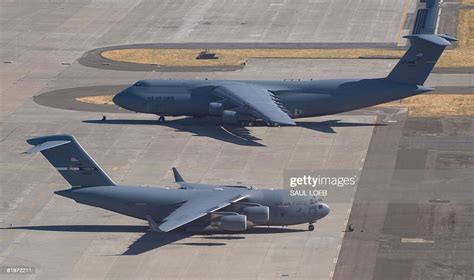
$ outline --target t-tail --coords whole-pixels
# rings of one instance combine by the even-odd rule
[[[399,83],[418,85],[423,85],[446,47],[451,45],[451,42],[458,40],[447,35],[423,34],[417,35],[409,35],[404,37],[409,39],[411,44],[407,51],[387,77],[388,80]]]
[[[113,186],[116,184],[111,179],[87,153],[72,135],[63,134],[65,135],[53,135],[34,138],[27,140],[27,143],[35,146],[24,153],[31,154],[41,152],[45,157],[68,182],[73,187]]]

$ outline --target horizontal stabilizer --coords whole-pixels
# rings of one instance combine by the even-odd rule
[[[411,40],[414,39],[422,40],[439,46],[450,46],[452,42],[457,41],[459,40],[455,38],[444,34],[434,35],[436,34],[419,34],[415,35],[407,35],[403,37]]]

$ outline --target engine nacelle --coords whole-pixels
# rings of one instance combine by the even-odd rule
[[[223,230],[232,231],[245,231],[247,228],[247,217],[244,215],[236,214],[234,215],[225,215],[220,217],[220,223],[219,228]]]
[[[239,121],[239,117],[237,112],[229,110],[224,110],[222,114],[223,120],[226,123],[234,124],[238,122]]]
[[[259,205],[261,206],[252,206],[246,207],[242,209],[242,213],[246,215],[248,220],[249,220],[255,223],[262,224],[266,224],[269,220],[269,207],[267,206],[263,206]]]
[[[209,114],[218,116],[223,114],[224,105],[221,103],[217,102],[213,102],[209,103]]]

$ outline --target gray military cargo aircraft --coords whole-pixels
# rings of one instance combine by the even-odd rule
[[[290,196],[289,190],[281,189],[257,189],[253,187],[186,183],[176,169],[173,169],[175,180],[181,187],[175,189],[156,187],[117,185],[112,180],[86,152],[72,135],[52,135],[28,139],[28,143],[35,146],[24,153],[31,154],[41,152],[72,187],[54,193],[74,200],[79,203],[101,208],[132,217],[148,221],[151,230],[157,232],[169,232],[179,228],[194,232],[231,231],[243,231],[256,226],[282,226],[309,223],[308,230],[314,230],[313,223],[329,214],[330,208],[317,197],[301,196]]]
[[[285,125],[296,125],[292,119],[319,116],[339,113],[367,107],[388,102],[434,90],[423,85],[445,48],[457,39],[446,35],[422,34],[405,36],[410,40],[411,45],[405,54],[387,77],[371,79],[345,79],[310,81],[205,80],[141,80],[116,95],[112,100],[116,105],[132,111],[160,115],[159,121],[164,121],[166,116],[179,116],[183,115],[199,117],[208,116],[216,116],[221,117],[224,123],[239,123],[251,125],[255,120],[261,120],[272,126]]]

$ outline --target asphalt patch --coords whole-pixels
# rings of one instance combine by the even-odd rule
[[[125,88],[130,85],[105,85],[101,86],[93,86],[69,88],[51,91],[42,93],[33,98],[35,102],[41,105],[54,108],[61,109],[79,111],[81,111],[111,113],[132,113],[132,112],[119,107],[113,104],[95,104],[78,101],[76,98],[92,96],[110,95],[114,95]]]

